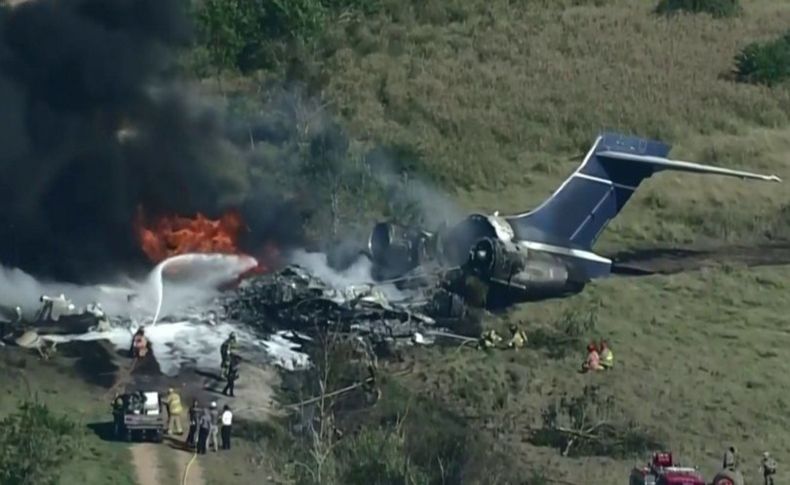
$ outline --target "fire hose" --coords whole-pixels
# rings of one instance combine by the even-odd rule
[[[188,476],[189,470],[192,464],[195,460],[197,455],[197,449],[195,449],[195,450],[192,457],[187,464],[185,468],[182,480],[182,485],[186,485]]]

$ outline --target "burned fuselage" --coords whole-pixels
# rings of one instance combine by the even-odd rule
[[[534,249],[513,240],[513,233],[507,221],[496,216],[473,214],[455,226],[432,232],[385,223],[378,223],[372,231],[368,245],[368,252],[375,269],[374,273],[379,280],[394,279],[411,280],[408,276],[419,267],[422,271],[413,277],[424,277],[428,268],[442,268],[443,271],[434,270],[434,275],[442,279],[441,285],[450,291],[464,297],[469,304],[491,308],[498,308],[521,302],[564,296],[581,291],[587,281],[584,271],[577,269],[573,262],[560,255]]]
[[[608,132],[599,136],[579,166],[550,196],[534,209],[508,216],[472,214],[449,230],[440,230],[434,233],[383,223],[376,225],[369,239],[369,254],[376,268],[376,276],[392,279],[404,276],[416,268],[432,264],[441,267],[458,268],[444,285],[467,298],[468,303],[490,307],[579,293],[590,280],[610,276],[613,261],[595,253],[593,248],[598,238],[612,219],[618,215],[643,181],[658,172],[670,170],[778,182],[782,181],[775,175],[764,175],[666,158],[671,148],[666,143]]]

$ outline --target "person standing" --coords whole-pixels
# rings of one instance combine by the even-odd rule
[[[203,410],[198,421],[198,435],[197,454],[206,454],[207,448],[207,441],[210,433],[211,425],[211,417],[207,409],[203,409]]]
[[[221,417],[221,430],[222,450],[229,450],[231,447],[231,431],[233,414],[228,405],[225,405]]]
[[[198,427],[198,423],[200,418],[200,410],[198,401],[195,399],[192,404],[189,410],[189,429],[187,438],[186,443],[187,447],[194,448],[196,444],[195,441],[196,436]]]
[[[165,401],[168,411],[168,427],[167,434],[171,436],[174,434],[182,435],[183,433],[181,418],[182,411],[183,411],[180,397],[173,388],[169,388]]]
[[[722,467],[726,470],[735,470],[737,466],[737,452],[735,446],[730,446],[725,452],[723,459]]]
[[[234,392],[235,382],[239,376],[239,364],[240,358],[235,355],[231,357],[231,362],[226,375],[227,380],[226,385],[222,392],[223,395],[227,395],[231,397],[235,397]]]
[[[221,358],[221,368],[222,376],[226,377],[228,372],[231,359],[231,357],[235,352],[237,345],[236,337],[235,332],[231,332],[228,338],[222,343],[220,348]]]
[[[763,475],[764,481],[764,485],[774,485],[774,476],[777,470],[777,464],[775,460],[771,457],[769,452],[765,451],[763,454],[763,458],[761,464],[761,470]]]
[[[218,440],[219,430],[219,412],[217,408],[217,402],[212,401],[210,405],[209,414],[210,423],[209,434],[209,447],[212,447],[215,452],[219,450],[219,444]]]
[[[116,393],[115,397],[112,404],[113,409],[114,427],[114,434],[116,438],[121,437],[121,433],[123,429],[124,423],[124,410],[125,402],[124,395]]]

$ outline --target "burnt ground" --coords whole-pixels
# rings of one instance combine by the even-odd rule
[[[729,265],[753,267],[761,266],[785,265],[790,264],[790,242],[780,242],[778,243],[685,249],[673,248],[654,248],[619,252],[609,256],[613,261],[613,274],[624,276],[635,276],[657,274],[672,274],[687,271],[692,271],[712,266]]]

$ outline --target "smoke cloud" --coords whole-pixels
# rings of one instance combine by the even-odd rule
[[[168,213],[192,214],[200,210],[212,218],[227,206],[242,204],[241,195],[249,190],[243,157],[224,134],[225,122],[217,111],[201,102],[178,80],[174,52],[190,42],[191,32],[184,9],[187,3],[177,0],[35,0],[11,7],[0,5],[0,208],[0,263],[65,280],[105,277],[111,264],[144,261],[131,226],[140,203],[149,214]]]
[[[374,178],[383,186],[389,189],[389,196],[393,204],[400,207],[406,213],[410,212],[424,224],[428,225],[427,229],[434,229],[443,224],[451,225],[461,220],[466,214],[462,207],[449,195],[427,181],[408,174],[408,170],[404,169],[398,170],[397,167],[414,161],[409,159],[417,155],[407,153],[403,154],[393,153],[389,150],[380,148],[372,151],[366,158]]]

